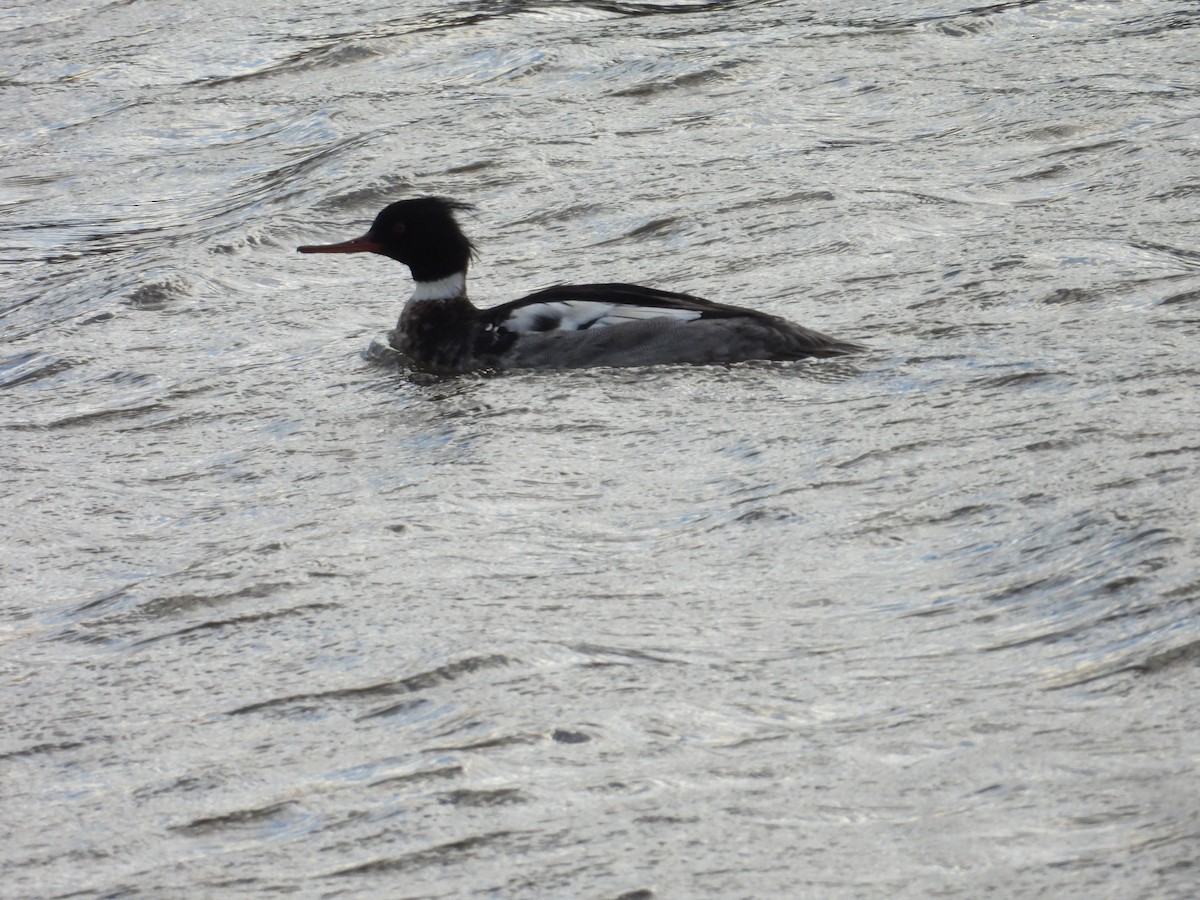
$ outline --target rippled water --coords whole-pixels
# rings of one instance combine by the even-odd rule
[[[1198,420],[1200,78],[1194,61],[1200,14],[1192,2],[835,3],[827,2],[486,2],[186,4],[44,0],[0,9],[3,151],[0,387],[3,460],[0,848],[4,897],[253,896],[555,897],[1192,896],[1200,847]],[[297,257],[295,245],[355,235],[386,201],[437,192],[477,204],[465,224],[483,249],[471,295],[488,306],[556,281],[633,280],[769,310],[874,349],[853,362],[549,373],[437,380],[375,365],[362,351],[392,323],[409,288],[403,268],[383,259]]]

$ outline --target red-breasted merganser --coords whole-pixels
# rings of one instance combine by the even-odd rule
[[[479,310],[466,297],[466,273],[475,248],[456,222],[454,213],[471,207],[439,196],[398,201],[381,210],[364,236],[340,243],[298,247],[300,253],[338,253],[375,252],[408,265],[416,287],[390,337],[390,345],[422,369],[443,375],[488,369],[552,369],[669,364],[716,364],[750,360],[789,360],[846,355],[863,349],[766,313],[641,286],[620,283],[554,286],[491,309]]]

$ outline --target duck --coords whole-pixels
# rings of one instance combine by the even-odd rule
[[[772,314],[641,285],[621,283],[559,284],[494,307],[479,309],[467,297],[466,278],[477,248],[460,227],[456,214],[475,207],[446,197],[428,196],[396,201],[383,208],[363,236],[337,243],[298,246],[302,254],[375,253],[407,265],[415,286],[387,343],[417,369],[440,376],[482,371],[540,370],[671,365],[723,365],[754,360],[790,361],[816,357],[839,357],[865,350],[864,346],[834,338]]]

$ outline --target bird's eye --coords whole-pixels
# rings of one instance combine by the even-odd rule
[[[391,231],[392,229],[393,234],[399,236],[404,234],[405,230],[405,224],[402,222],[397,222],[392,225]]]

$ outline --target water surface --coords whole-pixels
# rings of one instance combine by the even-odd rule
[[[872,3],[855,10],[824,2],[266,2],[250,13],[213,3],[24,3],[0,15],[0,100],[6,113],[0,197],[3,468],[0,786],[4,896],[816,897],[929,896],[1190,897],[1200,822],[1195,794],[1200,586],[1197,481],[1200,93],[1194,50],[1200,14],[1187,2]],[[470,290],[486,306],[559,281],[635,281],[764,309],[873,348],[854,361],[431,378],[374,364],[363,351],[393,322],[409,286],[404,269],[384,259],[297,257],[295,245],[355,236],[385,202],[430,192],[477,204],[464,223],[482,249]]]

